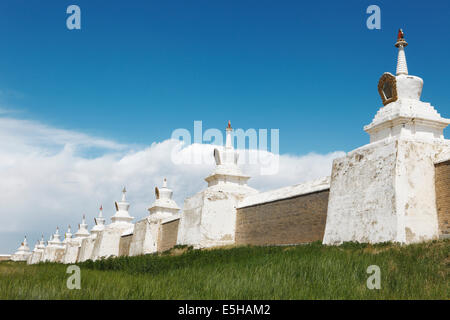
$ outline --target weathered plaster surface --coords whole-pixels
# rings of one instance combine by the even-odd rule
[[[96,235],[89,235],[91,236],[82,239],[81,241],[81,245],[79,249],[78,260],[78,262],[83,262],[89,260],[93,260],[93,256],[94,246],[96,239]]]
[[[245,196],[256,193],[257,191],[245,185],[240,185],[232,184],[228,185],[224,184],[218,184],[210,187],[192,197],[185,200],[183,214],[180,221],[180,225],[177,243],[191,245],[197,248],[234,244],[235,238],[236,208],[239,202],[245,198]]]
[[[63,263],[68,264],[72,264],[77,262],[81,244],[81,239],[77,238],[76,238],[69,240],[71,241],[66,244],[66,249],[65,254],[63,259]]]
[[[438,156],[449,148],[450,141],[442,139],[423,140],[415,139],[385,139],[356,149],[343,158],[336,159],[333,163],[326,227],[323,243],[328,244],[337,244],[347,241],[367,242],[372,243],[390,241],[409,243],[438,238],[437,215],[435,196],[434,171],[434,162]]]
[[[155,230],[152,230],[151,223],[148,218],[146,218],[141,220],[136,223],[130,246],[129,256],[134,256],[152,253],[157,251],[157,239],[152,236]]]
[[[92,255],[91,259],[95,261],[100,258],[106,258],[114,256],[115,257],[119,256],[119,247],[121,236],[134,225],[130,223],[122,223],[113,223],[105,227],[104,231],[99,232],[94,242],[93,247]]]

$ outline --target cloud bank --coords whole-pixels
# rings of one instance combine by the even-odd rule
[[[147,216],[147,209],[154,200],[154,187],[161,184],[164,177],[168,178],[168,184],[174,191],[174,198],[181,208],[185,198],[194,194],[207,186],[203,179],[215,168],[212,153],[214,146],[197,144],[182,147],[179,141],[170,139],[143,147],[131,146],[69,130],[64,130],[47,126],[38,122],[5,117],[0,117],[0,253],[13,253],[26,234],[31,247],[42,233],[45,239],[49,238],[58,225],[64,233],[69,223],[74,233],[84,213],[91,228],[101,203],[107,219],[114,214],[114,201],[119,200],[123,186],[128,189],[127,197],[131,204],[130,214],[137,219]],[[278,173],[273,175],[261,175],[259,165],[243,165],[243,171],[252,177],[249,181],[249,185],[262,191],[294,184],[329,175],[333,158],[345,155],[338,151],[326,154],[280,155]],[[173,161],[173,157],[181,159],[193,153],[202,153],[209,162],[202,164],[187,164],[182,161]]]

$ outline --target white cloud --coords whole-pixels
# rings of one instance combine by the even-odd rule
[[[160,185],[163,177],[167,177],[170,186],[174,191],[174,197],[181,208],[185,198],[199,191],[207,185],[203,179],[213,170],[212,145],[192,145],[179,151],[175,156],[186,157],[189,150],[210,155],[211,162],[203,165],[175,164],[172,160],[172,152],[179,142],[174,140],[168,140],[154,144],[145,148],[138,148],[72,131],[53,128],[37,122],[7,118],[0,118],[0,235],[0,253],[14,251],[22,239],[23,235],[27,234],[32,246],[42,232],[46,240],[58,225],[64,232],[68,224],[72,224],[74,232],[84,212],[91,227],[93,219],[97,214],[98,208],[102,203],[107,219],[114,213],[113,204],[115,200],[119,200],[122,187],[126,185],[128,192],[128,199],[131,203],[130,213],[137,218],[141,218],[148,214],[146,210],[154,200],[154,186]],[[255,165],[245,165],[243,171],[252,176],[248,184],[259,190],[267,190],[298,183],[330,174],[332,158],[344,155],[341,151],[323,155],[311,153],[303,156],[280,155],[279,174],[261,177],[259,167]],[[84,157],[82,151],[91,148],[103,150],[98,157]]]

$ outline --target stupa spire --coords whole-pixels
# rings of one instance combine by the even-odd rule
[[[233,148],[232,139],[232,130],[233,130],[231,126],[231,122],[229,119],[228,124],[228,125],[226,129],[226,143],[225,147],[228,149]]]
[[[402,29],[399,29],[398,34],[397,43],[396,41],[395,45],[398,49],[398,55],[397,66],[396,75],[408,75],[408,71],[405,52],[404,48],[408,45],[404,37],[404,33]]]
[[[86,219],[84,214],[83,213],[82,223],[78,225],[78,230],[75,234],[75,235],[77,238],[81,238],[86,237],[90,235],[89,231],[87,229]]]
[[[96,218],[94,218],[95,226],[92,228],[91,233],[96,233],[100,232],[104,230],[105,220],[103,217],[103,208],[101,204],[99,211],[98,217]]]
[[[65,234],[65,241],[72,238],[71,227],[69,224],[67,232]]]
[[[61,243],[60,242],[59,227],[57,227],[54,235],[53,236],[52,243],[57,244]]]
[[[122,200],[120,201],[125,202],[126,202],[126,193],[127,191],[125,186],[122,191]]]
[[[126,199],[126,193],[127,191],[125,187],[124,187],[122,191],[122,200],[119,202],[115,202],[116,212],[111,218],[112,222],[115,223],[131,223],[131,222],[134,218],[129,215],[128,210],[130,206],[130,204]]]

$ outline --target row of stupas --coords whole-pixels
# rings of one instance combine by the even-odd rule
[[[257,193],[255,189],[249,187],[246,182],[250,177],[243,174],[238,165],[238,152],[233,148],[231,123],[227,122],[225,146],[215,148],[213,154],[216,164],[214,171],[205,180],[208,185],[206,189],[185,200],[183,215],[179,214],[180,208],[172,198],[174,192],[166,186],[168,180],[164,179],[162,188],[155,187],[155,201],[149,209],[149,213],[147,217],[133,224],[129,211],[130,204],[126,199],[126,188],[123,189],[121,201],[115,203],[116,212],[111,218],[111,223],[106,225],[101,206],[98,216],[94,219],[95,224],[89,233],[84,215],[74,238],[69,227],[65,235],[65,239],[61,242],[58,228],[48,242],[46,247],[42,239],[32,252],[25,246],[16,252],[12,259],[19,260],[26,260],[30,263],[53,261],[68,263],[72,263],[124,255],[132,256],[157,252],[169,249],[177,244],[191,245],[197,248],[224,245],[234,243],[236,209],[240,200],[249,195]]]
[[[129,237],[128,249],[133,243],[131,255],[150,253],[158,251],[158,246],[153,244],[158,242],[158,228],[172,221],[176,221],[180,218],[178,213],[180,209],[172,198],[173,192],[167,186],[167,180],[164,179],[162,188],[155,188],[156,199],[149,209],[149,216],[142,220],[137,222],[136,226],[140,226],[145,222],[149,222],[152,226],[152,230],[144,230],[143,235],[140,229],[135,230],[135,226],[132,222],[133,218],[129,213],[130,204],[126,198],[126,188],[123,189],[121,201],[115,203],[116,212],[111,218],[111,223],[107,225],[103,213],[103,209],[101,205],[98,215],[94,220],[95,224],[89,232],[84,214],[82,220],[78,226],[78,230],[73,236],[70,224],[62,242],[61,240],[58,226],[55,231],[45,245],[44,236],[36,244],[31,252],[26,238],[11,259],[15,261],[26,261],[30,264],[46,262],[74,263],[83,261],[131,254],[127,251],[120,255],[121,239]],[[136,233],[136,237],[132,237]]]
[[[257,237],[264,244],[292,244],[319,240],[326,244],[339,244],[346,241],[373,243],[392,241],[402,243],[411,243],[436,239],[443,233],[449,234],[447,205],[436,205],[450,200],[449,188],[440,188],[439,195],[435,184],[438,179],[435,165],[445,162],[450,167],[450,141],[444,138],[443,131],[450,121],[444,118],[428,103],[420,101],[423,84],[423,79],[408,74],[405,51],[407,43],[400,29],[395,45],[398,49],[397,69],[396,74],[384,73],[378,83],[378,89],[383,105],[376,114],[372,122],[363,128],[370,136],[370,143],[354,150],[342,157],[334,160],[331,175],[322,179],[260,193],[246,184],[250,177],[243,174],[238,165],[238,152],[234,149],[231,122],[226,129],[226,145],[214,149],[215,169],[205,180],[208,184],[205,189],[186,199],[181,214],[178,206],[172,199],[172,193],[165,179],[162,188],[155,188],[155,201],[149,210],[149,215],[135,224],[128,211],[130,206],[126,199],[126,191],[124,187],[121,201],[115,203],[116,211],[109,224],[105,224],[102,207],[90,233],[84,217],[74,238],[69,230],[61,242],[58,228],[46,246],[42,238],[31,253],[26,238],[12,258],[35,263],[43,261],[53,261],[71,263],[117,256],[132,256],[164,251],[177,244],[193,246],[199,248],[237,244],[254,244]],[[323,197],[307,198],[318,192],[325,192]],[[309,237],[302,237],[301,231],[307,233]],[[326,219],[316,219],[321,213]],[[326,208],[320,213],[317,208]],[[310,230],[318,230],[316,235]]]

